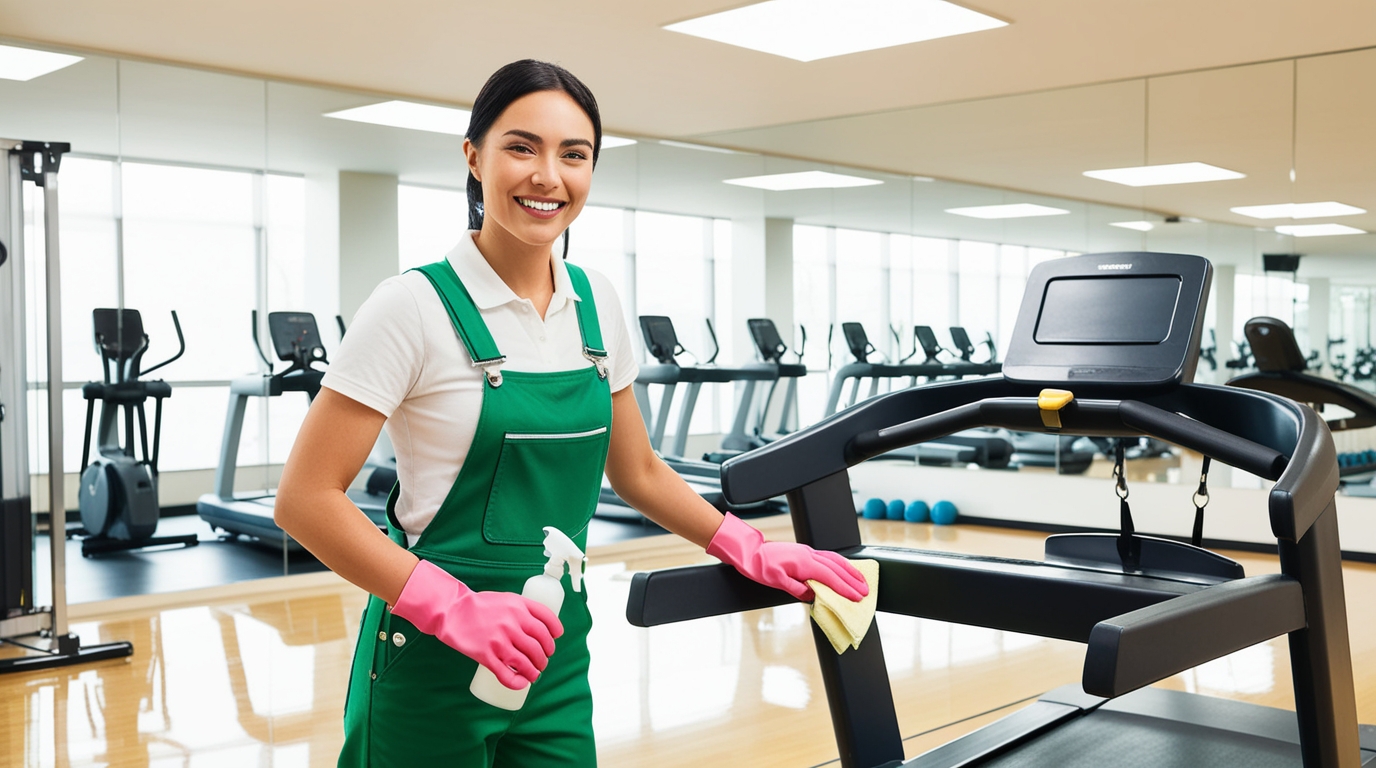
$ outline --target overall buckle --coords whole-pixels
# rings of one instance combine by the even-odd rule
[[[604,380],[608,378],[609,372],[609,366],[608,357],[606,353],[602,351],[594,350],[585,346],[583,349],[583,354],[585,358],[592,362],[600,379]]]
[[[506,356],[501,357],[475,361],[472,363],[473,367],[481,368],[489,384],[495,388],[501,386],[502,382],[502,375],[499,367],[506,362]]]

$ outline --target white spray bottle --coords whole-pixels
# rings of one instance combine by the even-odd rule
[[[561,581],[566,564],[569,571],[573,590],[580,593],[584,554],[570,538],[557,528],[548,526],[544,528],[544,553],[548,560],[542,573],[528,578],[523,588],[521,595],[545,606],[558,616],[564,597],[564,592]],[[524,704],[531,686],[513,690],[504,686],[488,668],[479,665],[469,689],[476,698],[498,708],[513,711],[519,710]]]

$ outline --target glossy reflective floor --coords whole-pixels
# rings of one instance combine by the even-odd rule
[[[73,625],[86,641],[131,640],[137,649],[132,661],[0,677],[0,766],[248,766],[261,767],[332,766],[342,738],[340,723],[349,658],[364,599],[359,591],[344,583],[322,585],[319,576],[284,578],[281,592],[265,596],[139,611]],[[798,605],[647,630],[630,627],[623,618],[631,571],[706,561],[702,552],[672,537],[652,537],[594,549],[588,583],[595,619],[592,678],[602,766],[820,766],[835,760],[836,750],[805,611]],[[886,659],[893,681],[901,728],[912,756],[1009,712],[1048,689],[1079,680],[1083,645],[881,614]],[[1291,706],[1288,657],[1283,641],[1272,641],[1167,680],[1168,687],[1286,707]],[[990,529],[862,521],[867,542],[1039,559],[1042,535]],[[1376,598],[1376,565],[1348,564],[1345,569],[1360,719],[1376,723],[1376,619],[1367,608]],[[1276,570],[1275,558],[1237,554],[1251,575]],[[782,519],[763,522],[776,538],[787,527]]]

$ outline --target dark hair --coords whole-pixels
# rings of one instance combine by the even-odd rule
[[[465,137],[476,146],[481,146],[490,128],[509,105],[523,96],[542,91],[559,91],[565,93],[577,103],[591,120],[594,130],[593,163],[595,167],[600,152],[602,132],[598,105],[590,89],[569,71],[555,64],[525,58],[504,66],[491,75],[479,93],[473,107]],[[467,179],[469,229],[481,229],[484,215],[481,183],[470,172]],[[567,257],[568,235],[565,231],[564,253]]]

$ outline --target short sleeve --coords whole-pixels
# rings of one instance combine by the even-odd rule
[[[420,379],[425,359],[424,329],[416,298],[402,277],[392,277],[381,283],[359,309],[348,329],[338,351],[333,356],[321,384],[390,417]]]
[[[617,392],[633,383],[639,372],[635,349],[631,341],[620,298],[610,280],[597,271],[584,268],[594,293],[602,335],[610,359],[610,388],[612,392]]]

